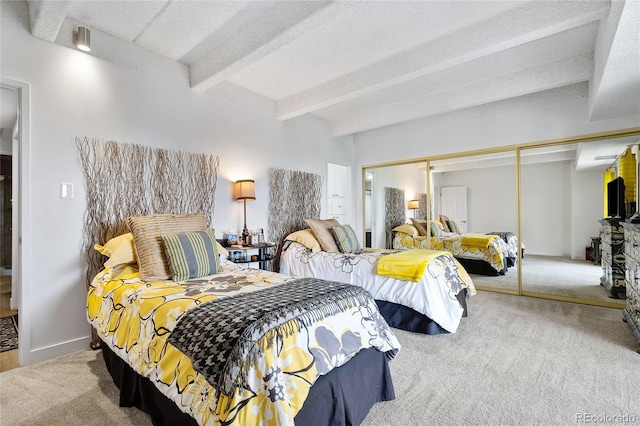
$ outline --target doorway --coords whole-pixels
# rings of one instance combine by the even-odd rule
[[[1,354],[0,371],[10,370],[19,366],[18,345],[18,315],[16,291],[13,290],[18,284],[13,276],[13,242],[14,192],[17,185],[13,154],[15,144],[19,136],[18,90],[3,86],[1,87],[2,102],[1,106],[2,110],[0,124],[0,315],[3,332],[7,337],[3,342]]]
[[[367,170],[365,180],[365,227],[365,243],[364,247],[375,247],[375,234],[373,231],[375,228],[376,219],[374,205],[374,195],[375,173]]]
[[[2,205],[4,224],[3,233],[0,239],[2,246],[0,250],[0,265],[4,280],[10,279],[9,291],[1,294],[3,302],[1,315],[16,316],[15,321],[19,344],[18,349],[0,353],[3,371],[33,362],[30,355],[30,322],[28,301],[29,289],[29,259],[28,259],[30,231],[26,217],[29,211],[29,187],[28,183],[29,167],[29,143],[30,129],[29,122],[30,100],[30,87],[28,83],[7,78],[0,77],[1,102],[0,127],[0,153],[3,157],[2,175],[9,176],[10,186],[4,183],[0,184],[2,188]],[[10,173],[7,172],[9,166],[5,162],[10,158]]]

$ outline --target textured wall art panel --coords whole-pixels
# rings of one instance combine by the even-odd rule
[[[268,229],[269,239],[276,244],[276,256],[273,263],[274,271],[279,271],[280,251],[285,238],[288,234],[308,227],[303,220],[309,218],[319,218],[321,207],[321,202],[323,178],[319,175],[307,172],[296,171],[277,168],[270,168],[268,172],[269,190],[269,206]]]
[[[127,217],[162,213],[181,214],[203,212],[210,226],[214,215],[215,197],[219,160],[217,156],[153,148],[135,144],[121,144],[114,141],[105,142],[94,139],[76,137],[75,141],[85,179],[87,203],[84,224],[83,254],[87,262],[87,286],[102,268],[105,257],[93,249],[94,244],[103,244],[113,237],[129,232],[126,222]],[[99,343],[94,332],[92,336],[92,346]]]

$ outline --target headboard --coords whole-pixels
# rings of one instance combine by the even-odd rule
[[[274,271],[278,272],[281,249],[285,237],[291,233],[308,227],[303,220],[309,218],[319,218],[321,207],[321,200],[323,179],[321,175],[305,172],[289,170],[278,168],[269,168],[268,172],[269,190],[269,203],[268,226],[269,238],[276,244],[275,257],[273,264]]]
[[[215,198],[219,160],[217,156],[154,148],[133,144],[121,144],[114,141],[105,142],[94,139],[76,137],[75,143],[78,150],[85,179],[87,203],[85,214],[82,251],[87,262],[86,282],[87,286],[102,268],[104,257],[93,248],[94,244],[103,244],[113,237],[129,232],[125,221],[128,217],[160,213],[184,214],[202,212],[211,227],[214,214]],[[92,328],[92,348],[100,344]]]
[[[393,244],[393,228],[400,225],[404,224],[406,220],[406,216],[405,197],[404,190],[390,187],[384,187],[385,201],[385,222],[386,248],[392,248]]]

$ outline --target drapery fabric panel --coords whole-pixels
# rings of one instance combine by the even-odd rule
[[[404,190],[390,187],[384,187],[385,201],[385,222],[386,248],[392,248],[393,242],[393,228],[403,224],[406,220],[405,197]]]
[[[317,219],[320,215],[323,178],[320,174],[276,168],[269,168],[267,172],[269,185],[269,206],[268,229],[269,239],[276,244],[275,256],[273,267],[276,273],[279,269],[279,264],[281,248],[285,237],[291,233],[308,227],[303,220],[310,218]]]
[[[126,222],[127,217],[161,213],[182,214],[202,212],[211,226],[214,213],[219,157],[213,155],[153,148],[136,144],[122,144],[115,141],[102,141],[85,137],[76,137],[75,142],[78,151],[85,180],[87,204],[84,221],[83,244],[83,254],[87,263],[86,282],[88,287],[93,278],[103,267],[104,257],[92,248],[96,244],[103,244],[113,237],[129,232]],[[99,341],[92,328],[92,345],[98,345]]]

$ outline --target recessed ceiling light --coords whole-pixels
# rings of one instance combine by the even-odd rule
[[[602,156],[597,156],[593,159],[596,160],[612,160],[617,158],[617,155],[600,155]]]

